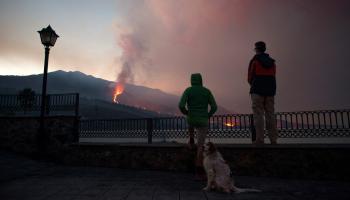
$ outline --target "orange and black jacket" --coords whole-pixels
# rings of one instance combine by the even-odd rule
[[[248,72],[248,81],[251,87],[250,89],[250,93],[253,94],[257,94],[263,96],[275,96],[276,92],[276,79],[275,77],[276,73],[276,69],[275,60],[270,57],[269,54],[263,53],[262,54],[258,54],[254,56],[252,60],[250,62]]]

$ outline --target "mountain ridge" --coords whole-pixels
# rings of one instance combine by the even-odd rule
[[[81,97],[92,100],[93,99],[101,100],[107,102],[112,103],[114,91],[114,88],[117,83],[115,82],[92,76],[79,71],[68,71],[59,70],[48,73],[48,80],[47,89],[48,93],[79,93]],[[169,115],[180,115],[178,108],[178,102],[180,97],[173,94],[170,94],[159,89],[150,88],[143,86],[126,83],[124,92],[118,96],[118,102],[123,104],[161,113]],[[43,74],[32,74],[34,75],[22,76],[8,75],[4,76],[0,76],[0,93],[9,93],[16,94],[20,90],[24,88],[32,88],[37,93],[41,93],[42,78]],[[219,106],[219,110],[218,114],[228,113],[229,111]]]

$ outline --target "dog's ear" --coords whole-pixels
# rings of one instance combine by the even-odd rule
[[[209,142],[207,143],[209,148],[208,147],[208,152],[211,153],[212,153],[216,152],[216,148],[214,144],[215,143]]]

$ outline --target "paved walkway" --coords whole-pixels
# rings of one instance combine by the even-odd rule
[[[350,199],[350,182],[316,181],[292,180],[273,178],[249,177],[236,177],[237,186],[256,188],[264,191],[260,193],[226,194],[214,192],[202,192],[201,189],[205,183],[194,181],[192,174],[171,172],[153,171],[141,171],[91,167],[74,167],[62,166],[49,163],[34,161],[23,157],[0,151],[0,200],[21,199],[33,199],[38,200],[53,199],[62,200],[81,199],[86,200],[93,199],[110,200],[115,199],[134,200],[153,199],[158,200],[162,199],[167,200],[196,200],[207,199],[211,200],[232,199],[242,200],[247,199],[272,200],[277,199],[310,199],[314,200],[327,199]]]

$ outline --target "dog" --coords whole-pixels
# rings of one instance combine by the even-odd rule
[[[203,154],[204,158],[203,160],[203,164],[207,177],[207,185],[202,189],[206,191],[213,190],[222,191],[227,193],[236,192],[234,193],[251,192],[261,192],[261,190],[245,188],[239,188],[234,185],[234,182],[230,175],[231,175],[231,171],[229,166],[222,156],[217,150],[215,146],[212,142],[209,142],[204,145],[204,150]]]

